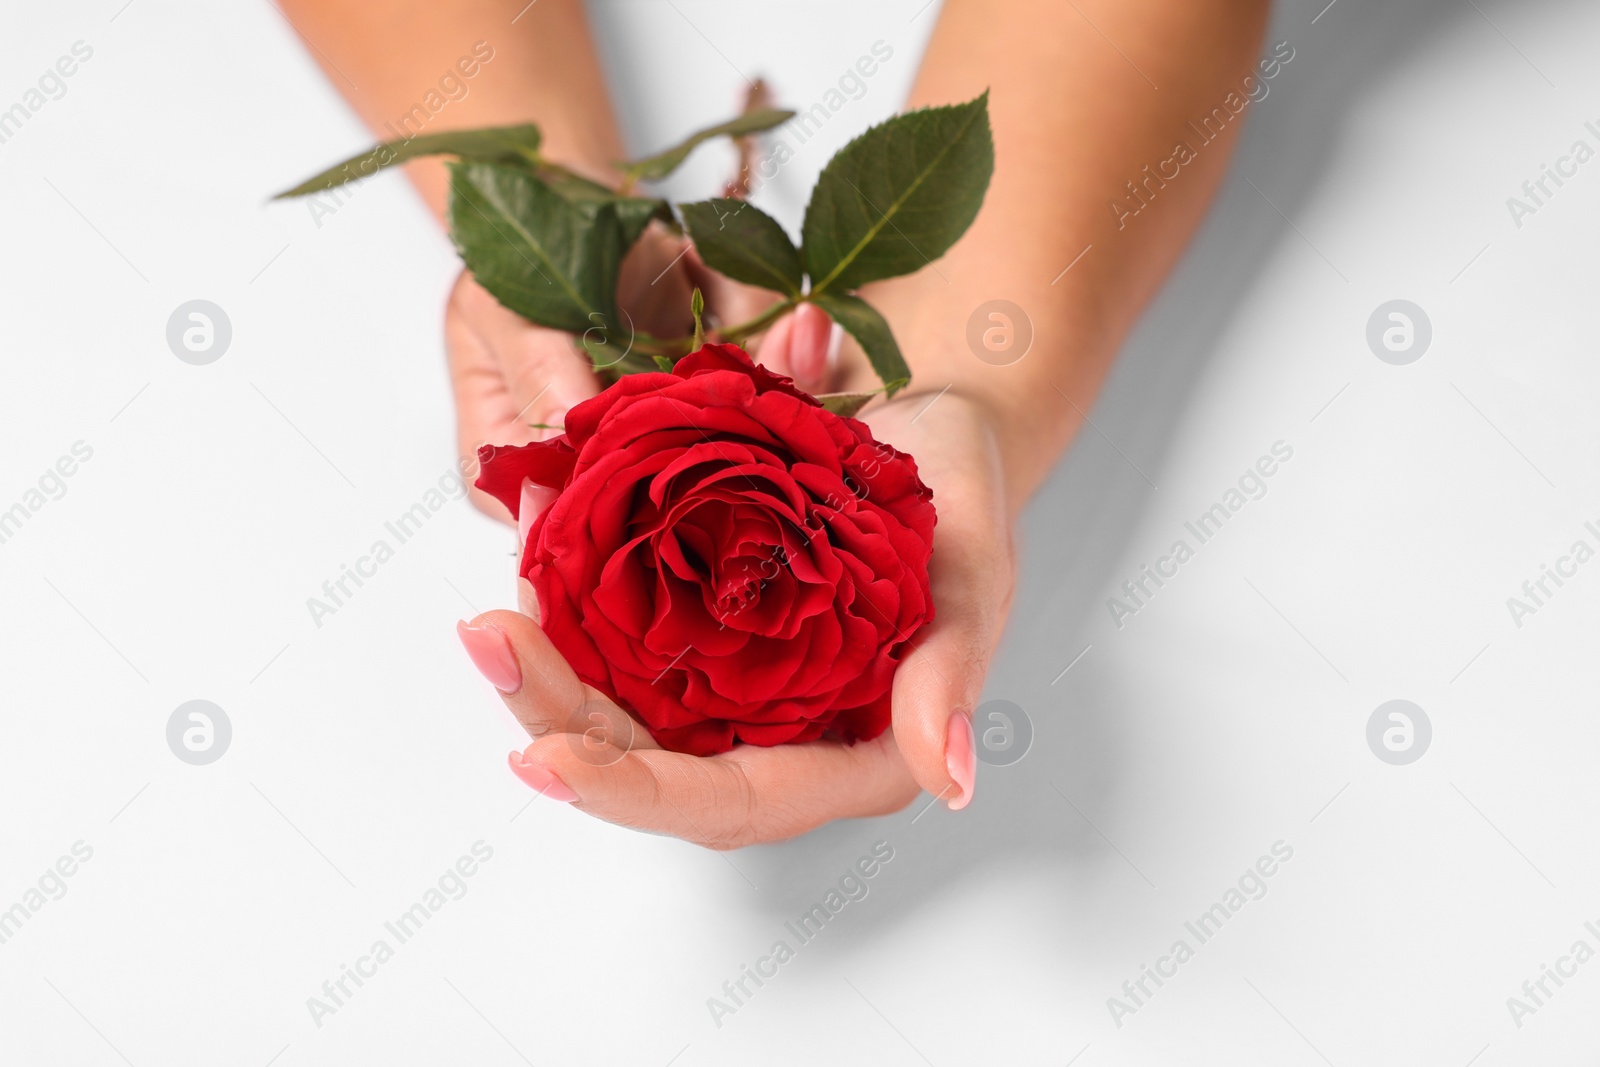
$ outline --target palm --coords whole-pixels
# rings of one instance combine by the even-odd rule
[[[577,794],[583,810],[612,822],[677,835],[710,847],[725,848],[794,836],[832,819],[882,814],[904,808],[923,786],[943,796],[952,791],[945,761],[945,732],[951,709],[971,712],[1011,594],[1011,553],[987,426],[973,404],[958,396],[921,394],[881,404],[865,418],[878,437],[915,456],[925,482],[933,489],[939,517],[930,576],[939,617],[922,635],[894,678],[894,728],[873,741],[850,746],[827,741],[767,748],[744,746],[710,758],[663,751],[638,722],[599,692],[581,683],[528,616],[493,612],[491,620],[510,634],[523,666],[540,681],[505,698],[536,740],[512,765],[534,788],[545,788],[550,770]],[[533,616],[532,588],[523,582],[523,610]]]

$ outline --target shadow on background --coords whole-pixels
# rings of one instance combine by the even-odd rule
[[[984,699],[1008,698],[1028,711],[1036,733],[1031,751],[1013,767],[980,766],[978,801],[956,816],[922,795],[904,812],[879,820],[835,823],[791,843],[745,850],[736,857],[777,919],[791,918],[808,909],[875,840],[886,839],[897,849],[891,875],[876,880],[873,929],[852,923],[853,936],[880,936],[953,883],[1000,865],[1036,872],[1050,868],[1052,884],[1070,887],[1089,879],[1116,878],[1134,891],[1141,882],[1085,819],[1113,820],[1119,782],[1136,756],[1114,711],[1119,705],[1117,673],[1097,668],[1093,652],[1062,677],[1058,675],[1086,645],[1115,639],[1103,600],[1122,575],[1112,573],[1155,490],[1145,476],[1158,485],[1175,429],[1237,306],[1278,244],[1303,240],[1243,178],[1247,176],[1291,220],[1311,201],[1339,146],[1344,121],[1371,89],[1405,64],[1449,18],[1477,17],[1463,0],[1422,0],[1393,7],[1379,0],[1344,0],[1313,24],[1328,0],[1300,0],[1277,7],[1266,41],[1287,40],[1297,52],[1263,100],[1246,111],[1246,130],[1217,199],[1185,255],[1126,343],[1091,416],[1104,435],[1087,425],[1023,516],[1017,600]]]

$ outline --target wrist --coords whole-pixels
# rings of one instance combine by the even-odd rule
[[[911,389],[932,395],[944,390],[966,399],[992,429],[1002,458],[1009,498],[1019,510],[1068,446],[1090,408],[1115,348],[1116,326],[1105,319],[1105,304],[1088,285],[1027,283],[1013,271],[980,275],[941,266],[942,273],[927,271],[867,287],[862,294],[889,319],[912,373]],[[992,299],[996,293],[1016,294],[1009,300]]]

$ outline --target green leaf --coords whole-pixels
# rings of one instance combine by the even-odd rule
[[[669,223],[674,222],[670,205],[663,199],[626,195],[553,164],[545,164],[536,169],[536,173],[542,181],[589,218],[608,205],[612,207],[622,228],[627,248],[631,247],[651,220],[656,219]]]
[[[661,179],[680,166],[693,150],[706,141],[721,136],[739,137],[761,132],[783,124],[794,116],[794,111],[758,108],[727,122],[697,131],[675,146],[655,155],[620,165],[630,181]]]
[[[815,396],[825,409],[837,415],[849,417],[854,415],[873,398],[884,394],[885,390],[876,390],[871,392],[819,394]],[[907,383],[903,380],[896,385],[897,389]]]
[[[659,220],[666,223],[675,224],[670,205],[665,200],[619,196],[613,196],[609,203],[622,230],[625,248],[631,248],[652,220]],[[579,204],[581,211],[599,210],[603,205],[597,204],[592,208],[585,204]]]
[[[333,167],[278,195],[274,199],[301,196],[370,176],[385,168],[424,156],[444,154],[475,162],[528,163],[536,160],[541,138],[539,127],[529,124],[472,130],[457,130],[416,136],[409,139],[386,142]]]
[[[613,203],[581,210],[525,168],[488,163],[455,163],[451,165],[450,229],[453,241],[474,278],[508,308],[537,324],[577,334],[598,333],[613,339],[621,333],[615,307],[617,274],[628,243]]]
[[[697,203],[680,205],[686,227],[701,257],[707,265],[732,279],[795,296],[802,292],[803,274],[799,253],[782,227],[776,220],[743,200],[717,198]]]
[[[986,94],[962,105],[922,109],[897,116],[850,141],[825,167],[814,190],[804,219],[802,254],[814,291],[851,291],[868,282],[910,273],[942,256],[969,227],[980,207],[994,167]]]
[[[887,322],[880,313],[859,297],[841,294],[827,293],[812,296],[812,302],[824,309],[862,348],[875,372],[885,384],[885,396],[891,396],[909,382],[910,373]]]
[[[614,380],[625,374],[659,369],[658,357],[649,357],[633,351],[634,336],[630,333],[625,339],[614,335],[623,331],[610,332],[597,328],[591,328],[577,337],[576,341],[590,359],[594,371],[608,380]]]

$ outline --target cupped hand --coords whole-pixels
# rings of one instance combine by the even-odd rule
[[[464,269],[451,291],[444,318],[449,369],[456,403],[458,451],[464,460],[474,460],[480,445],[521,445],[558,434],[568,409],[597,394],[602,387],[589,360],[569,333],[535,325],[501,304]],[[682,264],[684,247],[682,239],[652,224],[624,261],[618,284],[619,303],[641,329],[663,336],[683,333],[690,320],[689,303],[692,284]],[[499,503],[474,488],[471,499],[481,510],[507,522],[511,517]]]
[[[445,314],[446,347],[456,405],[458,450],[464,460],[473,460],[480,445],[519,445],[557,435],[570,408],[598,393],[603,386],[572,334],[532,324],[503,306],[464,270],[451,291]],[[719,328],[753,319],[778,300],[777,294],[731,281],[707,269],[686,240],[653,223],[624,261],[618,283],[618,304],[638,330],[660,337],[686,336],[693,330],[690,297],[693,287],[702,287],[711,339]],[[838,348],[838,332],[820,309],[806,305],[781,318],[746,346],[775,370],[793,378],[811,392],[826,392],[831,363]],[[477,507],[502,521],[511,521],[504,507],[475,488],[470,496]]]
[[[521,582],[523,613],[495,610],[461,626],[468,652],[533,739],[525,752],[511,754],[512,768],[531,788],[602,819],[723,849],[791,837],[834,819],[885,814],[904,808],[922,789],[960,809],[974,796],[976,765],[971,718],[1011,600],[1014,581],[1013,548],[993,419],[982,406],[953,390],[903,394],[864,415],[875,435],[913,456],[939,510],[930,573],[936,618],[917,638],[894,677],[891,729],[873,741],[852,745],[823,741],[766,748],[744,745],[716,756],[700,757],[661,750],[640,724],[602,694],[582,683],[538,627],[531,586]]]

